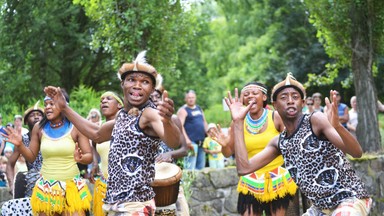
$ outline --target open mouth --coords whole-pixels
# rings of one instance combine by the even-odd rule
[[[288,108],[287,111],[288,114],[291,115],[295,114],[297,111],[296,109],[291,107],[292,108]]]

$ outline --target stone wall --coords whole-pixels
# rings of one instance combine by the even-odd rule
[[[206,168],[201,171],[195,171],[192,183],[190,184],[190,188],[185,188],[190,208],[191,216],[228,216],[237,215],[237,200],[238,196],[236,191],[238,179],[236,168],[232,167],[227,167],[229,168],[215,170]],[[359,177],[361,177],[368,191],[372,196],[374,203],[370,215],[375,216],[379,216],[384,215],[384,155],[372,157],[364,157],[358,160],[350,160],[355,169]],[[287,215],[301,215],[304,210],[301,204],[301,198],[297,196],[287,213]],[[185,171],[184,176],[191,176],[190,171]],[[187,194],[191,192],[191,196]]]
[[[185,187],[185,193],[188,199],[188,203],[190,207],[191,216],[232,216],[237,215],[237,201],[238,195],[236,190],[238,179],[236,168],[232,167],[228,167],[223,169],[212,170],[208,168],[198,171],[190,172],[184,171]],[[384,155],[372,157],[364,157],[361,159],[351,161],[357,173],[365,183],[368,191],[372,196],[374,203],[370,216],[384,216]],[[300,197],[297,196],[286,215],[301,215],[303,210],[302,209]],[[11,198],[8,188],[0,188],[0,207],[3,202]],[[194,179],[190,183],[188,179]]]

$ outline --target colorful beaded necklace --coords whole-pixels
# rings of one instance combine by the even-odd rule
[[[246,127],[247,131],[252,134],[254,135],[259,133],[265,123],[267,119],[267,111],[264,107],[263,112],[260,118],[256,120],[253,120],[251,116],[250,117],[250,112],[248,112],[245,119]]]
[[[51,122],[50,121],[50,126],[53,128],[57,128],[62,126],[64,122],[64,119],[61,120],[61,121],[56,124],[54,124]]]

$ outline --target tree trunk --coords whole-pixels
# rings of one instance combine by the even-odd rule
[[[352,69],[354,77],[354,84],[356,92],[358,110],[359,114],[358,116],[357,137],[362,147],[364,152],[376,152],[381,150],[381,139],[378,122],[377,111],[378,113],[376,88],[374,83],[372,71],[373,57],[374,52],[372,44],[372,21],[373,17],[371,13],[372,9],[368,0],[360,2],[362,3],[358,5],[352,3],[351,13],[352,27]]]

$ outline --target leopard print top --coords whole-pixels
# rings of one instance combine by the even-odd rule
[[[285,165],[294,180],[306,197],[311,200],[316,207],[323,209],[329,209],[338,205],[343,199],[351,197],[356,197],[360,199],[368,197],[367,191],[364,189],[364,185],[353,169],[342,151],[334,146],[330,141],[321,139],[314,134],[312,130],[312,126],[310,121],[311,115],[304,115],[296,131],[289,137],[287,137],[287,132],[283,131],[280,136],[279,141],[279,148],[285,160]]]
[[[150,200],[154,198],[155,194],[150,184],[154,180],[155,174],[155,159],[161,140],[158,138],[147,136],[139,127],[139,120],[144,109],[152,107],[155,108],[153,104],[149,103],[145,107],[141,109],[138,116],[131,115],[123,109],[117,115],[115,125],[112,132],[112,136],[108,158],[108,167],[107,192],[104,202],[110,204],[126,202],[142,202]]]
[[[42,164],[42,158],[41,151],[39,151],[37,156],[34,162],[30,163],[31,162],[26,161],[27,169],[29,170],[34,169],[38,171],[40,171]],[[29,147],[30,143],[30,138],[28,134],[23,134],[22,136],[22,140],[23,144],[27,147]]]

